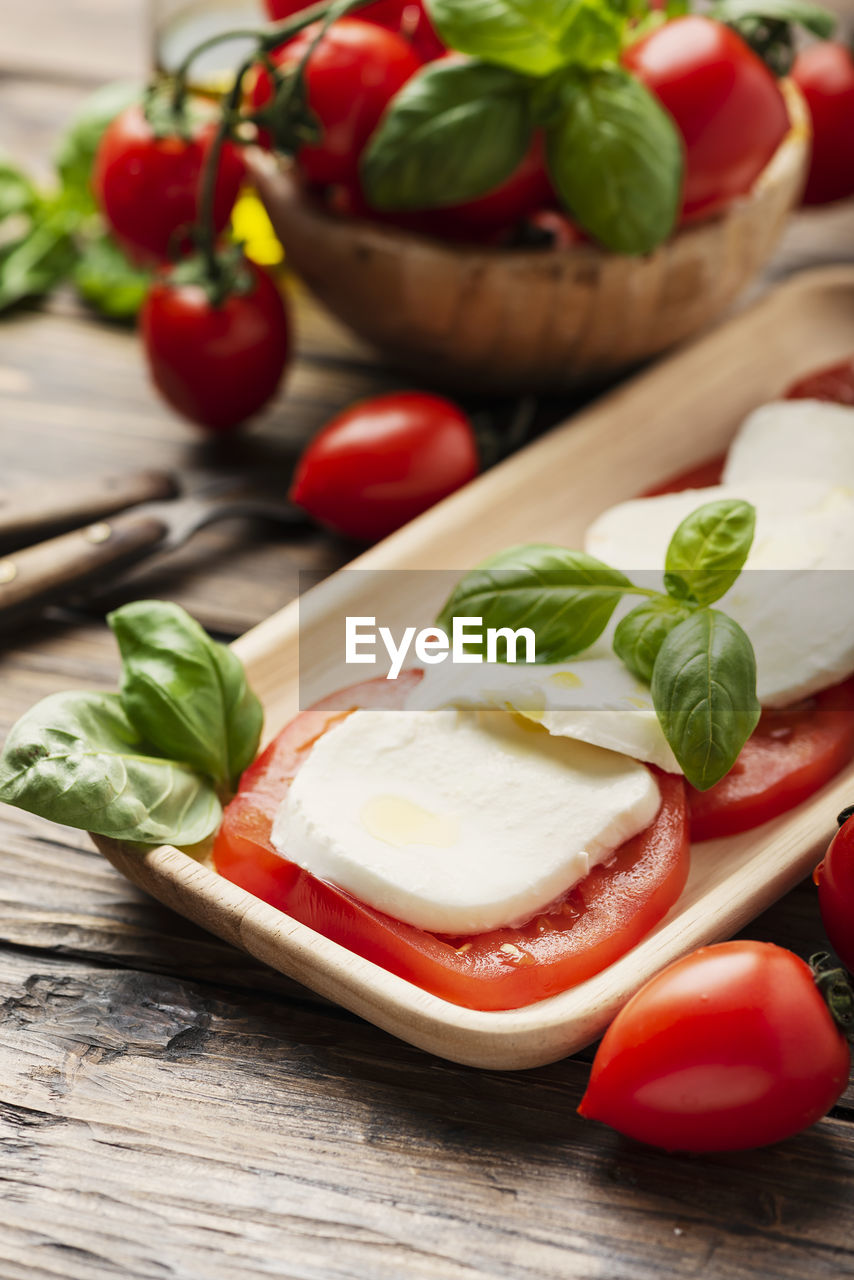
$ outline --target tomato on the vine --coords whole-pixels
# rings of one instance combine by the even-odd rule
[[[409,43],[401,36],[382,27],[354,18],[341,18],[327,31],[307,62],[306,85],[308,106],[320,124],[322,136],[318,143],[301,145],[296,155],[299,167],[309,182],[320,184],[351,183],[357,179],[360,155],[390,100],[423,64]],[[314,25],[272,53],[273,60],[283,71],[297,66],[307,54],[318,31]],[[259,67],[249,99],[255,112],[271,100],[272,88],[269,72]]]
[[[433,27],[422,0],[375,0],[354,14],[361,20],[374,23],[387,29],[405,36],[415,48],[424,62],[440,57],[446,51]],[[311,0],[264,0],[270,18],[277,21],[288,18],[308,7]]]
[[[478,450],[472,426],[462,410],[444,398],[421,392],[398,392],[362,401],[333,418],[309,444],[297,466],[290,497],[320,522],[347,537],[377,542],[477,476],[479,468]]]
[[[804,49],[795,60],[791,75],[806,99],[812,120],[813,132],[811,161],[803,202],[810,205],[827,203],[854,195],[854,51],[843,43],[821,42]]]
[[[151,287],[140,317],[142,337],[152,379],[163,396],[176,411],[192,421],[214,431],[230,430],[258,412],[275,395],[290,355],[290,325],[284,301],[272,278],[257,265],[244,260],[237,275],[238,287],[229,291],[220,302],[213,300],[204,282],[184,282],[177,276],[163,275]]]
[[[823,861],[816,870],[814,878],[818,888],[819,905],[825,929],[832,945],[850,972],[854,973],[854,819],[847,810],[840,817],[842,823],[831,844]]]
[[[789,130],[789,121],[785,102],[775,79],[763,62],[731,28],[702,15],[690,15],[665,23],[627,49],[622,61],[657,97],[675,121],[685,145],[685,170],[682,217],[685,222],[708,215],[749,191]]]
[[[99,144],[95,158],[92,181],[98,203],[115,236],[134,256],[162,261],[188,247],[187,231],[198,220],[201,176],[217,127],[210,122],[193,125],[190,138],[177,135],[160,136],[149,122],[142,107],[135,104],[119,114],[107,128]],[[215,231],[221,231],[227,225],[246,172],[240,148],[226,142],[221,155],[216,182],[213,216]]]
[[[669,1150],[704,1152],[749,1149],[782,1140],[813,1124],[829,1111],[847,1086],[850,1068],[849,1046],[818,988],[810,967],[793,953],[766,942],[736,941],[703,948],[663,969],[632,998],[609,1027],[596,1054],[588,1087],[578,1111],[585,1117],[604,1122],[629,1137]]]

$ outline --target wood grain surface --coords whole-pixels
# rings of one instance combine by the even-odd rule
[[[437,1061],[390,1038],[232,950],[146,898],[109,867],[83,836],[5,808],[0,819],[0,1178],[0,1276],[2,1280],[270,1276],[328,1280],[473,1280],[484,1277],[646,1280],[655,1277],[798,1280],[854,1276],[854,1088],[818,1128],[770,1151],[708,1159],[664,1157],[579,1120],[574,1113],[586,1076],[589,1054],[522,1075],[487,1074]],[[149,392],[133,336],[93,321],[66,294],[0,322],[0,453],[3,487],[143,466],[178,468],[194,488],[221,474],[258,465],[283,484],[298,445],[328,414],[357,396],[399,381],[300,296],[300,357],[285,393],[244,444],[218,455],[164,410]],[[141,71],[145,56],[141,0],[0,0],[0,144],[45,177],[54,138],[77,103],[99,82]],[[206,533],[167,561],[137,572],[125,595],[152,593],[178,600],[223,636],[235,635],[295,596],[301,568],[326,572],[353,552],[317,535],[294,542],[247,525]],[[39,697],[60,688],[110,688],[116,677],[116,654],[97,607],[92,612],[49,616],[5,642],[0,657],[0,732]],[[854,216],[849,208],[805,214],[788,231],[772,275],[817,262],[854,260]],[[812,888],[804,883],[752,926],[749,932],[809,953],[822,938]],[[555,420],[573,406],[567,401],[543,406],[543,421]]]

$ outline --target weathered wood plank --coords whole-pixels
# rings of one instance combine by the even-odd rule
[[[484,1075],[422,1056],[341,1013],[149,975],[7,954],[0,982],[4,1016],[0,1031],[0,1126],[4,1149],[0,1233],[10,1262],[34,1257],[48,1275],[60,1256],[68,1278],[125,1272],[133,1275],[355,1277],[674,1277],[702,1274],[799,1280],[854,1274],[854,1208],[839,1192],[854,1170],[854,1130],[834,1118],[780,1149],[712,1159],[661,1156],[586,1124],[574,1114],[587,1069],[579,1060],[516,1076]]]

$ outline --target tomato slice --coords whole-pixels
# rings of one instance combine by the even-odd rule
[[[854,356],[846,361],[824,368],[797,381],[786,392],[786,399],[816,399],[850,406],[854,405]]]
[[[689,489],[700,489],[720,484],[726,455],[718,455],[671,477],[660,484],[645,491],[641,496],[651,497],[680,492]]]
[[[481,1010],[514,1009],[567,989],[607,967],[642,939],[677,900],[687,877],[689,853],[684,780],[657,772],[663,802],[655,822],[588,875],[566,897],[521,927],[501,929],[467,938],[437,936],[388,917],[277,855],[269,842],[274,815],[300,765],[320,735],[356,707],[400,707],[422,673],[405,672],[394,684],[383,679],[358,685],[346,692],[349,710],[338,693],[297,717],[273,742],[243,777],[238,795],[227,808],[214,850],[216,869],[228,879],[334,941],[450,1002]]]
[[[755,732],[743,748],[732,770],[716,785],[703,793],[688,787],[692,840],[698,841],[741,833],[791,810],[825,785],[854,758],[854,677],[792,707],[765,711]]]

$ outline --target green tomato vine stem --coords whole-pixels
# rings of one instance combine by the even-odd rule
[[[233,83],[222,104],[220,122],[205,162],[200,181],[199,215],[196,231],[197,242],[205,263],[206,274],[213,288],[213,305],[221,305],[227,295],[227,283],[217,252],[214,212],[217,180],[223,148],[227,141],[243,142],[237,131],[242,119],[241,107],[245,77],[260,59],[270,65],[269,52],[315,23],[320,22],[321,26],[294,72],[295,100],[303,93],[308,61],[332,24],[340,17],[364,7],[369,0],[323,0],[294,17],[272,27],[234,29],[211,36],[189,51],[176,71],[172,103],[175,118],[183,117],[188,89],[188,75],[195,59],[203,52],[227,40],[250,37],[256,39],[256,47],[236,71]]]

